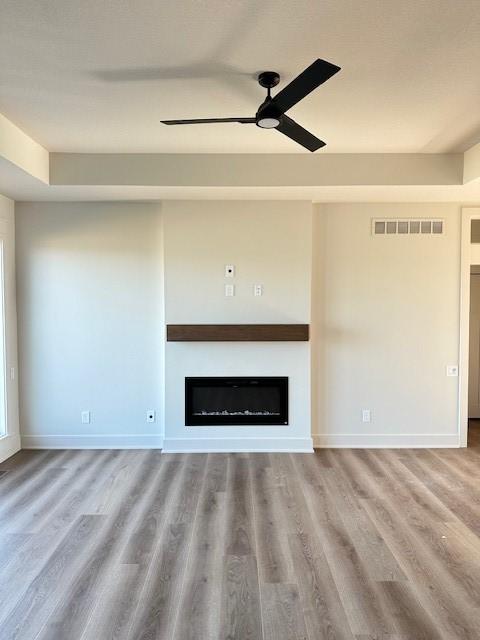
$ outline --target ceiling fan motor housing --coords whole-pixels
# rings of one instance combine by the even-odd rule
[[[281,112],[272,100],[272,99],[269,95],[264,102],[260,106],[256,114],[256,124],[261,128],[275,128],[280,124],[282,117]]]
[[[265,71],[260,73],[258,77],[258,81],[261,86],[265,88],[270,89],[278,85],[280,80],[280,76],[277,72],[269,71]]]

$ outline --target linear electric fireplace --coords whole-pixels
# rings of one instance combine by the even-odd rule
[[[186,377],[185,382],[185,425],[190,426],[243,425],[288,425],[288,377]]]

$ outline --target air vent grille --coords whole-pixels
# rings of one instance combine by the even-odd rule
[[[444,235],[444,221],[439,219],[396,219],[386,218],[384,219],[372,219],[372,234],[376,236],[399,235]]]

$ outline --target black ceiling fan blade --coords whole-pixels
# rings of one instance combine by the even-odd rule
[[[168,125],[200,124],[223,123],[238,123],[247,124],[256,122],[256,118],[210,118],[206,119],[194,119],[172,120],[161,121],[161,123]]]
[[[302,127],[286,115],[282,116],[280,124],[276,128],[276,130],[282,133],[310,151],[313,152],[326,145],[326,143],[319,139]]]
[[[318,59],[306,69],[275,96],[272,101],[282,114],[284,113],[301,100],[320,85],[325,82],[340,70],[341,68],[331,63],[321,59]]]

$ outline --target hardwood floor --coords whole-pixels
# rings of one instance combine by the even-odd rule
[[[23,451],[0,466],[0,640],[322,640],[479,640],[480,632],[480,429],[473,427],[470,448],[461,450],[322,450],[312,454],[162,454],[157,451]]]

